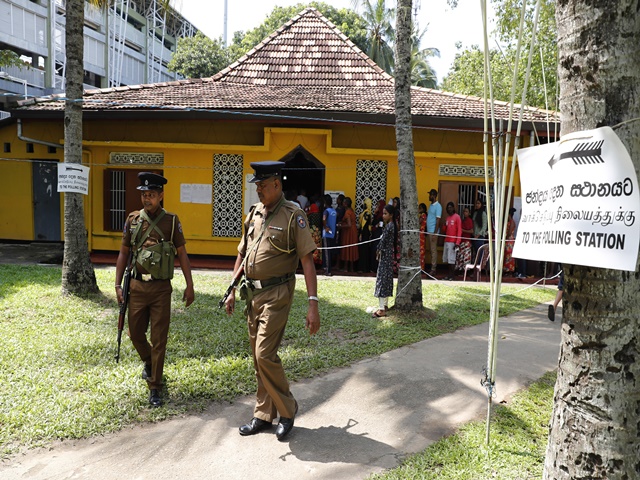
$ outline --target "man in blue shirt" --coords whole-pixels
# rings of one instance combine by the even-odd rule
[[[334,249],[336,242],[336,233],[337,215],[336,210],[332,206],[332,197],[327,194],[324,197],[324,203],[325,209],[323,213],[323,230],[322,235],[324,251],[323,252],[323,264],[324,272],[327,276],[331,276],[331,268]]]
[[[442,213],[442,205],[437,201],[438,191],[435,189],[431,189],[429,193],[429,200],[431,204],[428,209],[427,218],[427,230],[431,259],[431,268],[430,275],[435,277],[437,264],[437,244],[438,234],[440,230],[440,224]]]

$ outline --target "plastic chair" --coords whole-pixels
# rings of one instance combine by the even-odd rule
[[[474,263],[467,264],[464,268],[464,272],[463,281],[466,281],[467,272],[470,270],[474,270],[476,273],[476,282],[480,281],[481,275],[481,271],[485,268],[488,259],[489,249],[489,244],[484,244],[478,249]]]

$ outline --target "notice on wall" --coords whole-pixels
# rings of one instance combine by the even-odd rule
[[[76,163],[58,163],[58,183],[57,192],[64,192],[78,193],[88,195],[89,185],[89,174],[90,168]]]
[[[559,142],[519,150],[517,154],[519,164],[522,193],[522,213],[513,252],[514,257],[630,271],[635,271],[640,239],[640,226],[638,219],[640,204],[637,176],[628,152],[614,131],[609,126],[593,130],[576,132],[563,137]]]
[[[212,184],[180,184],[180,201],[183,203],[210,204],[212,203]]]

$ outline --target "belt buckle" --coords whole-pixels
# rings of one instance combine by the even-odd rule
[[[145,282],[147,282],[152,280],[152,275],[150,274],[141,274],[141,280]]]
[[[263,288],[262,283],[260,280],[252,280],[253,285],[255,289],[261,289]]]

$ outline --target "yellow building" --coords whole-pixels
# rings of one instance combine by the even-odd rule
[[[137,172],[155,170],[169,179],[163,207],[178,214],[186,231],[190,254],[234,256],[245,212],[257,199],[253,186],[247,182],[251,172],[250,162],[261,160],[284,160],[284,191],[305,190],[309,196],[330,192],[351,197],[357,213],[365,197],[387,200],[400,194],[394,120],[394,91],[392,78],[385,73],[315,9],[308,8],[269,37],[247,55],[212,78],[86,91],[84,98],[83,164],[90,168],[89,193],[85,198],[85,213],[91,251],[118,250],[126,213],[140,208]],[[57,165],[63,161],[63,98],[48,98],[31,101],[12,111],[12,117],[0,123],[0,139],[5,149],[0,165],[0,239],[61,241],[63,195],[57,192]],[[461,208],[484,194],[483,142],[484,100],[416,87],[412,92],[416,176],[420,202],[428,203],[428,190],[438,188],[442,205],[452,200]],[[548,111],[524,109],[524,144],[532,134],[546,136]],[[508,105],[501,103],[494,106],[497,118],[508,118]]]

